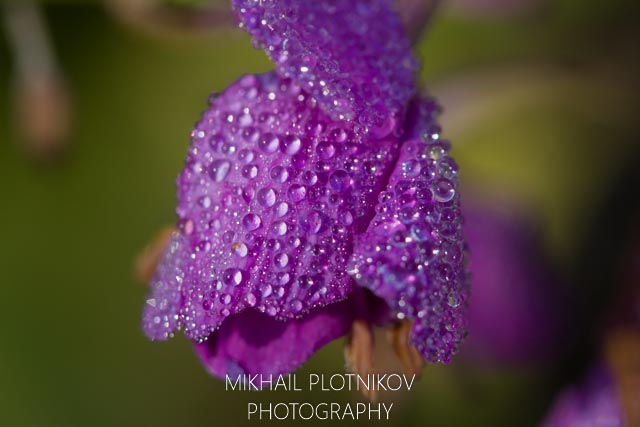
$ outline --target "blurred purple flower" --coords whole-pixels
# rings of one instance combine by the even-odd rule
[[[623,415],[619,396],[611,373],[605,366],[598,366],[591,371],[583,384],[569,388],[559,395],[550,413],[541,425],[543,427],[624,427]]]
[[[530,215],[523,215],[505,201],[491,200],[488,204],[486,200],[482,203],[466,203],[464,211],[465,222],[464,231],[472,256],[470,268],[474,284],[473,304],[469,306],[469,336],[463,353],[475,362],[503,364],[544,362],[559,354],[571,326],[567,319],[571,307],[567,302],[566,289],[545,253]]]
[[[417,66],[399,20],[386,0],[309,1],[237,0],[232,3],[242,25],[277,65],[275,72],[245,76],[214,98],[193,131],[185,167],[178,179],[178,232],[174,233],[150,283],[151,293],[144,310],[143,327],[149,339],[164,340],[180,329],[195,342],[198,355],[212,375],[246,373],[279,374],[294,370],[324,344],[348,332],[355,320],[369,324],[412,320],[410,340],[424,360],[448,362],[463,337],[466,290],[456,165],[448,155],[449,143],[441,140],[435,120],[438,108],[433,101],[416,95],[415,77]]]

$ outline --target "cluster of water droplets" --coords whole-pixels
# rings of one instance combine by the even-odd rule
[[[457,165],[449,155],[450,144],[440,138],[440,130],[434,119],[439,108],[432,100],[414,102],[408,118],[410,124],[400,150],[400,156],[385,190],[379,193],[376,214],[365,234],[359,237],[349,269],[358,282],[386,301],[397,318],[415,320],[412,332],[412,342],[427,361],[447,363],[464,337],[464,315],[467,296],[467,280],[464,262],[464,240],[462,236],[462,218],[457,190]]]
[[[415,76],[418,66],[398,17],[393,11],[389,0],[351,1],[248,0],[234,0],[233,5],[240,21],[240,25],[253,36],[255,44],[264,48],[282,75],[292,78],[317,100],[334,119],[354,120],[368,128],[389,127],[388,119],[398,120],[402,118],[409,101],[415,92]]]
[[[352,253],[354,234],[364,231],[375,213],[372,208],[390,170],[399,141],[390,128],[385,134],[379,131],[375,142],[365,128],[353,122],[335,122],[318,107],[317,102],[297,84],[274,73],[259,76],[245,76],[212,101],[212,105],[192,132],[192,140],[184,169],[178,179],[179,205],[177,211],[180,218],[178,225],[185,261],[181,268],[184,273],[179,287],[182,299],[178,312],[179,325],[190,339],[202,340],[209,336],[227,316],[251,307],[279,319],[299,317],[312,308],[344,299],[354,287],[353,279],[347,274],[347,262]],[[154,278],[155,283],[176,285],[173,270],[164,267]]]
[[[173,331],[179,327],[179,314],[182,303],[181,287],[185,276],[186,256],[188,252],[188,244],[184,236],[178,233],[173,233],[164,254],[150,283],[151,297],[147,299],[143,316],[143,327],[146,334],[153,340],[165,340],[173,336]]]

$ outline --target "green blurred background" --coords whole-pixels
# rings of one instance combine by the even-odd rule
[[[0,426],[190,426],[245,425],[247,401],[326,400],[327,395],[225,392],[223,383],[208,376],[199,364],[188,342],[182,336],[165,343],[150,343],[138,327],[146,288],[133,278],[133,259],[161,226],[174,222],[175,179],[185,157],[190,129],[206,106],[208,93],[221,90],[244,73],[264,72],[272,67],[262,52],[253,49],[248,37],[231,27],[191,35],[152,33],[117,20],[98,3],[47,2],[44,10],[56,51],[72,94],[74,122],[65,155],[54,163],[35,161],[27,154],[13,121],[13,63],[5,36],[0,34],[0,219],[1,231],[0,261]],[[474,199],[488,192],[516,195],[540,214],[544,243],[565,275],[575,278],[594,219],[622,168],[637,150],[638,26],[636,1],[557,0],[537,2],[524,12],[508,14],[476,13],[465,9],[464,2],[443,5],[417,50],[423,62],[422,83],[444,103],[444,133],[454,141],[454,155],[461,166],[463,191]],[[560,368],[480,367],[458,361],[449,367],[430,367],[413,393],[391,396],[400,406],[393,411],[389,425],[466,426],[535,426],[565,377]],[[301,371],[342,372],[342,342],[333,342],[306,364]],[[344,402],[362,399],[350,393],[334,393],[329,399]]]

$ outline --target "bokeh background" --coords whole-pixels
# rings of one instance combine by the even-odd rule
[[[245,425],[248,401],[357,401],[363,398],[352,393],[225,393],[223,383],[206,375],[186,339],[178,337],[165,343],[149,343],[138,326],[146,288],[133,277],[133,260],[159,228],[174,221],[175,181],[187,150],[190,129],[206,106],[207,94],[221,90],[243,74],[269,70],[271,65],[263,53],[252,48],[249,37],[225,22],[198,23],[197,29],[148,26],[141,19],[126,20],[100,2],[39,2],[69,97],[72,120],[68,132],[54,151],[43,148],[19,130],[31,124],[17,111],[21,95],[14,51],[5,31],[0,39],[0,426],[186,426]],[[601,314],[608,298],[618,287],[615,277],[638,197],[638,74],[640,70],[638,6],[634,1],[534,0],[445,0],[415,49],[423,62],[420,82],[444,104],[443,133],[454,142],[453,154],[460,165],[463,202],[481,203],[494,195],[535,217],[537,239],[571,298],[553,310],[566,310],[575,328],[558,326],[564,346],[544,361],[491,361],[468,352],[450,366],[429,366],[414,392],[384,397],[397,402],[388,425],[469,426],[535,426],[540,422],[558,389],[580,377],[584,367],[597,357]],[[341,339],[321,350],[299,372],[343,372]],[[174,8],[202,7],[202,2],[173,2]],[[488,306],[487,316],[500,316]]]

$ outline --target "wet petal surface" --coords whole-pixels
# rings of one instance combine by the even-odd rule
[[[396,318],[415,320],[411,333],[411,341],[426,361],[448,363],[465,334],[464,323],[467,296],[467,275],[464,266],[464,242],[461,229],[462,220],[457,189],[457,166],[449,154],[449,142],[440,140],[440,130],[435,121],[437,107],[431,100],[418,100],[412,104],[399,158],[384,190],[379,194],[376,214],[364,235],[358,237],[349,271],[360,285],[369,289],[387,302]]]
[[[314,100],[297,84],[274,73],[245,76],[215,99],[193,131],[191,144],[184,169],[178,179],[180,251],[166,255],[154,280],[182,298],[178,318],[160,335],[148,320],[162,313],[152,306],[146,308],[144,329],[152,339],[164,339],[177,327],[184,329],[186,337],[203,341],[231,315],[251,308],[279,320],[300,318],[311,309],[344,300],[354,288],[354,281],[346,272],[355,234],[364,231],[373,215],[376,196],[383,187],[397,149],[398,140],[390,130],[365,136],[357,123],[337,123],[322,111]],[[180,259],[180,281],[175,280],[175,269],[171,268],[178,252]],[[154,286],[151,299],[156,298],[160,288]]]
[[[418,67],[398,16],[394,13],[389,0],[347,0],[331,1],[321,0],[307,1],[285,0],[234,0],[233,5],[242,27],[252,35],[255,41],[263,47],[282,75],[291,78],[313,96],[334,119],[346,118],[372,128],[387,127],[390,123],[402,119],[404,111],[415,91],[415,77]]]

